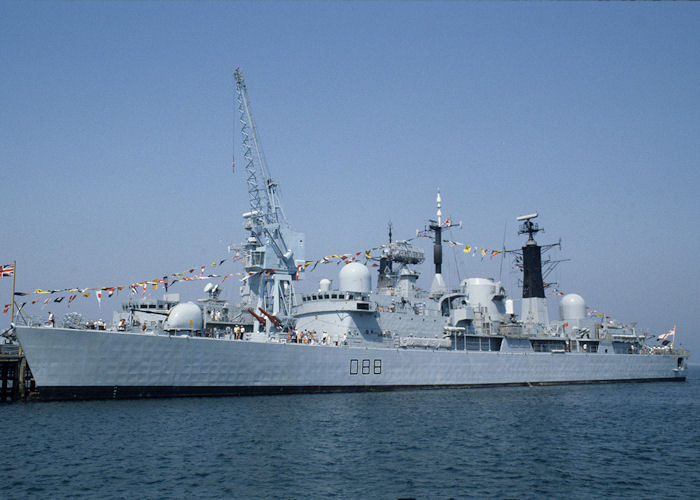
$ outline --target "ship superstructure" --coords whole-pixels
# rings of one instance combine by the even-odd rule
[[[528,238],[521,250],[523,273],[522,307],[519,316],[502,283],[486,277],[469,277],[450,289],[442,274],[442,229],[452,224],[442,218],[442,199],[438,191],[436,219],[430,219],[427,233],[432,234],[434,274],[429,292],[418,288],[416,266],[425,261],[425,252],[408,241],[393,241],[391,231],[379,257],[378,273],[374,278],[368,266],[356,261],[342,265],[335,288],[329,279],[321,279],[316,292],[297,295],[293,285],[304,269],[304,235],[292,230],[281,209],[276,182],[267,174],[242,75],[235,73],[242,127],[250,210],[242,215],[248,239],[236,249],[243,254],[245,272],[241,287],[242,303],[238,308],[220,298],[220,287],[210,284],[204,290],[209,296],[196,302],[182,302],[172,294],[159,301],[131,301],[115,316],[113,325],[92,329],[80,320],[66,322],[63,326],[12,325],[35,380],[34,397],[41,399],[126,398],[173,396],[273,394],[437,388],[462,388],[507,385],[685,380],[688,352],[670,347],[652,348],[645,344],[645,336],[632,327],[587,316],[584,298],[572,293],[561,297],[558,320],[549,319],[542,272],[542,250],[535,240],[537,213],[518,217]]]

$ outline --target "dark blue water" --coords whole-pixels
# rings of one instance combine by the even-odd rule
[[[521,498],[597,498],[602,497],[697,498],[700,493],[700,367],[690,367],[688,382],[351,394],[57,403],[17,403],[0,407],[4,431],[0,443],[2,498],[92,497],[109,498],[290,498],[313,497],[358,498],[453,498],[472,497]]]

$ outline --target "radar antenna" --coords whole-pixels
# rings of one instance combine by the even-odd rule
[[[544,229],[540,229],[537,223],[533,223],[531,219],[538,217],[538,213],[537,212],[530,214],[517,217],[516,221],[524,221],[519,230],[518,234],[523,234],[528,233],[529,238],[526,244],[529,245],[535,245],[534,234],[540,231],[544,231]]]

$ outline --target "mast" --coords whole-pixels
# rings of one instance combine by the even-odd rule
[[[13,261],[12,272],[13,281],[12,282],[12,288],[11,307],[10,326],[12,326],[14,322],[14,317],[15,295],[15,289],[16,267],[16,261],[17,260]]]
[[[541,230],[532,220],[538,216],[537,212],[517,217],[517,221],[524,222],[517,234],[528,234],[528,240],[522,248],[523,262],[522,320],[527,322],[548,324],[548,315],[542,273],[541,248],[534,239],[534,235]]]
[[[442,273],[442,228],[445,227],[461,226],[461,222],[458,224],[453,224],[449,218],[443,221],[442,218],[441,201],[442,202],[440,191],[438,188],[436,200],[437,210],[436,212],[437,220],[430,220],[429,230],[434,233],[433,260],[435,268],[435,273],[430,291],[430,296],[434,298],[438,298],[448,292]]]
[[[542,273],[541,250],[534,239],[534,234],[540,231],[539,226],[530,219],[537,217],[537,213],[526,216],[518,217],[518,220],[524,220],[518,234],[528,234],[528,239],[526,243],[522,248],[523,254],[523,298],[545,298]]]
[[[673,350],[675,350],[675,346],[676,330],[676,326],[674,323],[673,332],[672,349]]]

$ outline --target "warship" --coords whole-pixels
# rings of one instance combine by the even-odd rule
[[[310,262],[305,259],[305,234],[293,231],[283,212],[275,180],[269,176],[255,126],[244,79],[238,69],[235,78],[250,208],[243,216],[247,239],[235,249],[244,256],[245,275],[242,280],[240,304],[232,305],[220,298],[220,286],[208,284],[203,300],[183,302],[177,294],[166,294],[161,301],[129,301],[113,318],[112,326],[87,324],[77,317],[67,318],[61,326],[11,324],[10,334],[19,342],[34,380],[32,397],[42,400],[251,395],[566,384],[685,380],[689,352],[670,346],[662,348],[646,346],[647,337],[634,327],[588,315],[583,297],[572,293],[560,298],[558,320],[549,319],[542,269],[542,248],[534,239],[539,229],[534,212],[517,218],[527,242],[517,251],[523,270],[521,299],[509,299],[502,283],[486,277],[469,277],[450,289],[442,276],[443,229],[452,223],[442,219],[442,201],[438,190],[436,216],[425,231],[432,238],[434,271],[430,290],[419,289],[417,267],[426,260],[425,251],[407,241],[391,241],[381,246],[374,279],[369,267],[355,259],[343,260],[335,288],[329,279],[322,279],[314,293],[297,293],[295,285]]]

